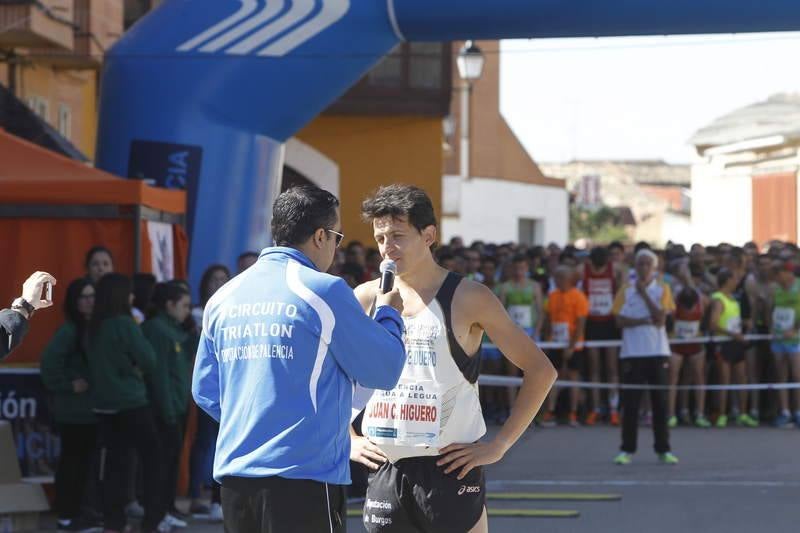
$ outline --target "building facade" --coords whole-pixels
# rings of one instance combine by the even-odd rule
[[[500,112],[500,43],[496,41],[482,41],[477,43],[484,53],[484,65],[481,77],[473,83],[469,105],[469,169],[461,169],[460,143],[462,120],[459,93],[465,89],[454,63],[451,74],[455,91],[451,104],[449,121],[453,126],[444,146],[442,232],[445,241],[458,235],[468,243],[475,240],[490,242],[518,242],[543,245],[554,241],[562,245],[568,241],[568,209],[569,201],[564,180],[547,177],[516,136]],[[458,42],[451,45],[451,52],[454,57],[463,43]]]
[[[740,245],[751,240],[763,246],[773,239],[796,242],[800,229],[798,217],[798,177],[800,170],[800,94],[777,94],[764,101],[741,108],[719,118],[697,132],[690,141],[697,149],[697,158],[692,166],[691,181],[692,209],[692,230],[699,242],[709,244],[728,242]]]

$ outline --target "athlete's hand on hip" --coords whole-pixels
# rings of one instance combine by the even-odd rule
[[[351,445],[350,460],[364,465],[373,470],[378,470],[382,464],[387,461],[387,457],[379,447],[369,441],[368,438],[361,436],[353,436],[351,439]]]
[[[393,290],[385,294],[382,293],[380,288],[377,289],[376,303],[376,307],[387,305],[393,307],[402,314],[403,310],[403,302],[398,289],[395,287]]]
[[[443,473],[447,474],[461,468],[459,473],[457,479],[461,480],[473,469],[480,466],[496,463],[503,457],[504,451],[494,442],[479,442],[470,444],[451,444],[441,449],[440,453],[444,456],[437,462],[437,466],[446,466]]]

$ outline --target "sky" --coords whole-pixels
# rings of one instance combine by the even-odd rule
[[[800,70],[796,67],[800,53],[800,32],[788,33],[653,37],[520,40],[503,41],[501,47],[501,111],[531,155],[539,162],[563,162],[575,159],[661,159],[671,163],[689,163],[695,153],[687,141],[700,128],[723,115],[779,92],[800,92]]]

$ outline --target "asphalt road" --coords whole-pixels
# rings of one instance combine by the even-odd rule
[[[580,511],[579,518],[490,518],[490,531],[495,532],[517,532],[580,533],[585,532],[652,533],[700,532],[705,533],[795,533],[800,530],[800,429],[776,430],[771,428],[710,430],[679,428],[672,432],[673,451],[681,459],[678,466],[665,466],[658,463],[652,449],[652,434],[648,428],[640,428],[639,450],[631,466],[622,467],[611,464],[619,443],[619,430],[611,427],[558,428],[529,430],[500,463],[487,468],[489,492],[590,493],[622,495],[620,501],[600,502],[490,502],[490,508],[557,509]],[[183,531],[190,533],[223,532],[222,526],[195,522]],[[359,518],[351,518],[347,526],[350,533],[363,531]]]

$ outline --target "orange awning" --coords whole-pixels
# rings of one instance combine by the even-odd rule
[[[0,203],[12,204],[67,205],[90,205],[103,204],[126,205],[142,205],[158,210],[180,214],[185,213],[186,196],[184,191],[153,187],[140,180],[124,179],[74,160],[62,156],[12,135],[0,129]]]

